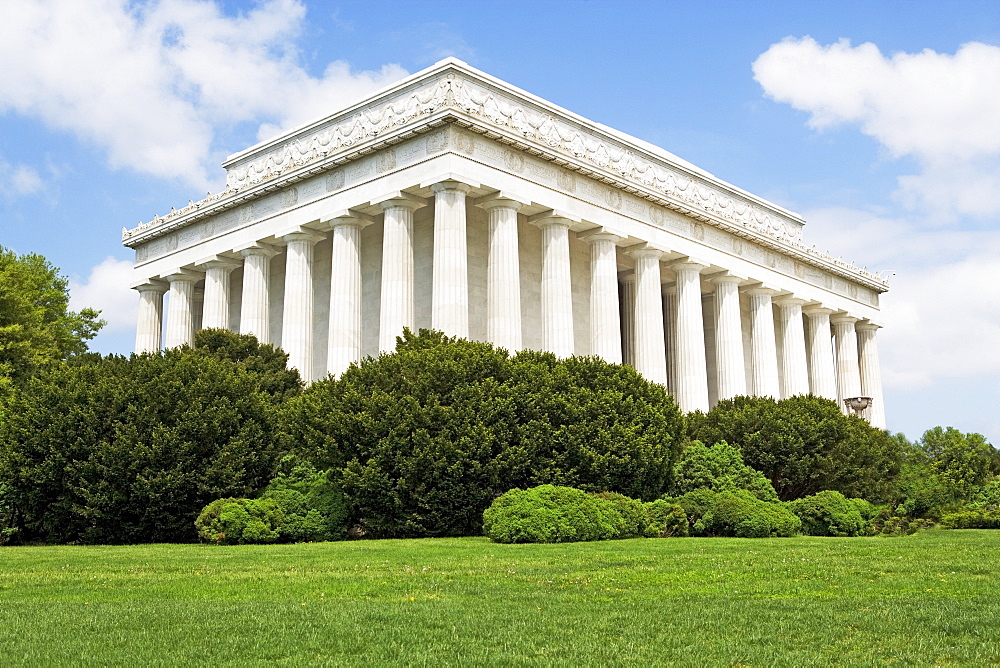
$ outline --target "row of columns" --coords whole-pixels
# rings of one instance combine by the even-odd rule
[[[789,297],[773,300],[776,292],[764,287],[750,288],[750,387],[746,379],[739,291],[741,277],[725,275],[710,279],[715,286],[717,388],[720,400],[746,394],[775,397],[811,393],[835,399],[866,395],[876,398],[869,419],[884,428],[875,325],[857,325],[855,317],[835,316],[836,370],[830,334],[832,310],[815,306],[804,310],[811,327],[803,331],[803,300]],[[663,251],[642,245],[628,251],[635,261],[634,283],[625,282],[619,299],[616,246],[623,238],[600,230],[579,236],[591,244],[591,280],[590,313],[592,353],[616,364],[623,361],[623,341],[630,363],[646,378],[669,387],[683,411],[708,410],[709,400],[702,312],[701,272],[708,266],[690,259],[672,263],[677,285],[663,292],[660,267]],[[158,350],[164,291],[171,290],[165,345],[171,347],[193,343],[195,283],[205,276],[203,326],[227,327],[230,272],[241,263],[217,255],[160,280],[139,285],[140,307],[136,351]],[[452,336],[469,337],[466,199],[471,187],[454,180],[432,185],[435,207],[432,282],[432,327]],[[328,222],[332,246],[329,337],[327,343],[328,372],[337,376],[361,358],[361,229],[373,221],[359,212],[345,211]],[[499,347],[518,351],[522,346],[517,214],[522,204],[510,198],[498,197],[477,204],[489,213],[487,300],[487,339]],[[426,202],[402,193],[380,203],[384,216],[379,337],[379,351],[391,351],[404,327],[414,327],[414,268],[413,213]],[[554,210],[528,218],[542,230],[541,310],[543,348],[563,358],[574,354],[574,342],[569,230],[573,221]],[[313,370],[313,248],[323,237],[312,230],[297,227],[279,236],[287,252],[281,344],[307,383]],[[240,331],[269,343],[269,261],[279,249],[257,242],[239,249],[244,270]],[[774,307],[778,307],[779,331],[774,330]],[[778,357],[775,337],[780,337],[782,354]]]

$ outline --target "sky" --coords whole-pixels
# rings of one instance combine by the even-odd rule
[[[19,253],[41,253],[70,279],[72,308],[99,307],[108,324],[90,347],[101,352],[132,352],[138,296],[129,289],[132,252],[120,245],[121,231],[224,188],[223,158],[290,127],[324,116],[449,55],[567,109],[662,147],[727,181],[805,216],[805,242],[890,277],[879,339],[888,426],[914,439],[936,424],[981,433],[1000,446],[1000,5],[994,1],[687,2],[663,1],[351,2],[183,0],[4,0],[0,36],[0,244]]]

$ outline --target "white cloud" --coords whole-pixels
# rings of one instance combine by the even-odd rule
[[[101,310],[101,316],[108,324],[100,331],[104,334],[134,331],[138,312],[138,294],[129,288],[133,280],[133,262],[108,257],[93,268],[84,280],[70,279],[70,307],[74,312],[86,308]]]
[[[941,222],[963,215],[985,217],[1000,213],[1000,96],[1000,47],[974,42],[963,45],[953,54],[940,54],[928,49],[916,54],[898,53],[885,57],[874,43],[853,46],[846,39],[824,47],[809,37],[788,39],[773,45],[752,64],[755,77],[769,97],[810,113],[809,125],[819,130],[843,124],[857,124],[861,131],[879,141],[893,157],[914,157],[921,166],[921,173],[900,178],[899,200]]]
[[[218,129],[244,122],[259,123],[267,128],[288,127],[332,111],[407,74],[402,68],[390,64],[375,72],[354,72],[346,62],[333,63],[320,78],[310,75],[302,63],[295,43],[305,19],[306,7],[297,0],[266,0],[247,13],[227,16],[214,0],[158,0],[137,6],[121,0],[7,0],[0,28],[0,111],[9,110],[41,120],[51,127],[67,131],[105,150],[110,164],[161,177],[179,178],[200,187],[211,185],[215,158],[222,147],[212,146]]]
[[[35,169],[27,165],[21,164],[12,164],[0,157],[0,197],[11,198],[36,194],[42,190],[44,182]]]

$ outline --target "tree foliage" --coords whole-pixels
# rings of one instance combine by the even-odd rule
[[[290,439],[286,447],[314,463],[320,469],[339,468],[353,518],[372,536],[476,535],[481,531],[482,513],[496,497],[514,487],[526,488],[548,483],[576,487],[590,492],[613,491],[648,500],[664,492],[683,436],[682,415],[662,387],[646,382],[632,368],[608,364],[594,358],[555,359],[554,355],[527,351],[513,356],[488,344],[451,339],[423,329],[419,334],[405,333],[394,352],[352,367],[339,378],[317,382],[289,404],[286,430]]]
[[[709,447],[697,440],[686,447],[675,465],[670,493],[674,496],[680,496],[696,489],[710,489],[716,492],[738,490],[745,490],[764,501],[779,501],[771,481],[760,472],[745,464],[739,450],[724,441]]]
[[[192,540],[196,537],[193,521],[207,502],[226,496],[248,496],[272,478],[278,453],[274,445],[278,398],[298,385],[295,377],[278,384],[272,374],[250,371],[259,364],[228,359],[208,349],[186,347],[158,353],[125,357],[91,355],[67,364],[52,365],[38,372],[14,396],[0,431],[0,480],[5,480],[4,501],[11,515],[10,522],[24,540],[118,543]],[[235,345],[253,338],[226,333]]]
[[[791,500],[826,490],[835,490],[847,495],[881,502],[892,497],[902,455],[899,442],[855,416],[844,416],[835,402],[808,394],[778,401],[764,397],[740,397],[721,401],[706,414],[696,413],[689,420],[691,437],[707,443],[725,441],[739,449],[745,463],[769,478],[781,500]]]
[[[56,360],[63,360],[71,355],[87,352],[86,342],[94,337],[105,323],[99,319],[99,312],[89,308],[76,312],[69,311],[68,281],[42,255],[32,254],[19,255],[0,245],[0,378],[17,383],[22,383],[44,365]]]

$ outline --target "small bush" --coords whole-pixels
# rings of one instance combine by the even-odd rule
[[[941,521],[941,526],[948,529],[1000,529],[1000,509],[988,510],[980,508],[969,507],[960,511],[942,516]]]
[[[800,531],[801,521],[782,504],[762,501],[746,490],[718,492],[707,489],[699,489],[688,493],[675,500],[685,510],[692,534],[698,536],[763,537],[785,537],[794,535]]]
[[[857,506],[839,492],[829,490],[789,502],[788,507],[801,521],[803,534],[817,536],[833,536],[844,537],[861,535],[865,532],[866,523]]]
[[[549,485],[542,485],[527,490],[513,489],[498,497],[483,514],[484,534],[496,543],[553,543],[600,540],[618,537],[625,530],[626,522],[615,508],[614,503],[574,488]]]
[[[644,504],[648,519],[648,523],[645,535],[647,537],[683,537],[689,535],[689,523],[683,506],[660,499],[654,501]]]
[[[650,529],[650,516],[643,502],[615,492],[602,492],[594,495],[598,499],[608,502],[622,518],[620,531],[616,538],[644,537]]]
[[[760,472],[745,464],[739,450],[723,441],[710,447],[697,440],[687,446],[673,469],[672,494],[678,496],[699,489],[710,489],[715,492],[745,490],[764,501],[775,502],[779,500],[771,481]]]

